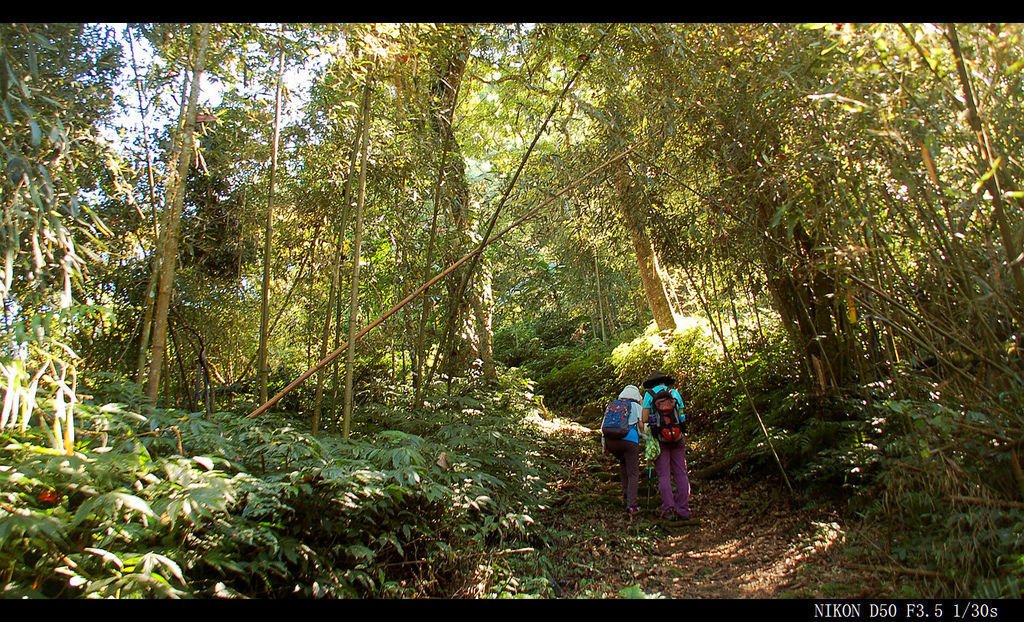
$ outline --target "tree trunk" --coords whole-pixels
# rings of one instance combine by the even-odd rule
[[[130,26],[126,30],[126,37],[129,44],[138,102],[138,109],[142,131],[145,154],[148,186],[149,206],[152,212],[152,222],[154,241],[159,239],[157,204],[155,193],[155,181],[150,144],[145,119],[145,106],[143,100],[143,89],[141,79],[139,75]],[[152,322],[155,304],[158,274],[157,255],[155,251],[150,258],[150,273],[146,288],[144,316],[142,322],[139,347],[136,367],[137,369],[136,382],[140,388],[144,387],[146,376],[146,365],[152,329]]]
[[[441,61],[447,64],[436,68],[431,100],[430,128],[434,135],[439,157],[438,173],[433,192],[434,207],[429,236],[427,253],[421,278],[425,278],[433,269],[433,259],[438,236],[439,218],[443,204],[452,220],[461,217],[460,208],[468,207],[468,187],[463,194],[464,180],[464,163],[456,145],[452,127],[455,107],[465,65],[465,54],[468,50],[468,38],[463,33],[460,45]],[[450,305],[438,350],[432,363],[428,366],[427,355],[426,332],[429,316],[433,303],[429,296],[422,296],[414,355],[413,383],[414,387],[413,408],[421,408],[424,394],[441,360],[446,357],[446,343],[450,337],[450,331],[457,322],[457,306],[464,306],[454,300],[452,284],[446,284],[449,294]],[[449,190],[454,182],[454,191]]]
[[[418,409],[422,407],[424,393],[433,369],[427,367],[427,352],[426,335],[430,314],[435,306],[430,296],[424,295],[421,299],[415,345],[413,351],[414,364],[412,380],[413,386],[413,408]],[[433,208],[426,255],[420,280],[426,279],[433,270],[434,256],[437,246],[438,230],[445,174],[447,170],[448,146],[442,141],[439,156],[438,172],[433,191]]]
[[[597,291],[597,308],[598,320],[602,342],[607,340],[607,333],[604,313],[602,306],[602,290],[597,247],[594,248],[594,266]]]
[[[469,190],[465,177],[465,164],[454,135],[453,122],[469,49],[469,38],[464,29],[459,35],[438,69],[433,87],[431,127],[443,152],[443,170],[439,190],[440,203],[445,206],[455,231],[453,247],[447,253],[449,263],[474,245],[470,219]],[[446,282],[448,308],[437,357],[421,382],[421,394],[439,368],[451,377],[468,368],[469,362],[479,356],[479,335],[473,320],[473,295],[467,292],[473,286],[471,273],[461,278]]]
[[[152,404],[156,404],[167,343],[168,316],[173,287],[181,214],[183,209],[185,184],[194,146],[193,134],[198,105],[201,78],[204,68],[209,39],[210,24],[201,24],[198,36],[193,25],[193,38],[198,37],[195,63],[193,68],[191,86],[180,149],[178,153],[177,172],[176,178],[172,180],[173,195],[169,197],[165,225],[162,230],[158,257],[159,275],[153,327],[152,354],[146,388],[146,396]]]
[[[616,185],[621,213],[634,248],[639,273],[643,285],[645,296],[659,331],[675,330],[676,326],[674,313],[670,302],[665,292],[665,288],[659,273],[655,252],[641,220],[638,216],[641,210],[638,190],[629,175],[628,167],[623,161],[617,168]]]
[[[492,318],[494,305],[490,266],[482,260],[475,275],[477,287],[471,290],[471,298],[476,324],[476,333],[478,337],[478,351],[481,362],[481,369],[484,379],[493,380],[497,378],[493,354],[493,341]]]
[[[335,303],[335,298],[339,285],[339,262],[335,261],[332,270],[332,274],[324,326],[321,336],[320,359],[324,358],[327,353],[327,346],[331,331],[333,310]],[[319,433],[322,415],[323,389],[325,377],[323,373],[318,373],[317,377],[313,411],[311,422],[311,431],[314,435]]]
[[[324,328],[321,337],[320,359],[326,358],[328,350],[328,342],[331,336],[332,318],[336,315],[337,299],[340,299],[340,268],[344,252],[343,248],[349,215],[352,180],[359,151],[359,139],[352,146],[349,161],[349,167],[343,192],[341,221],[336,233],[336,241],[331,271],[331,281],[329,297],[325,312]],[[311,427],[314,434],[319,431],[322,413],[322,407],[324,384],[327,378],[325,373],[318,373],[314,406],[314,410]],[[360,128],[360,138],[362,134],[362,128]]]
[[[353,389],[355,338],[358,321],[359,278],[363,217],[366,181],[366,173],[368,166],[368,153],[370,110],[370,93],[372,76],[367,74],[362,103],[362,129],[361,160],[358,195],[355,214],[352,269],[348,345],[346,357],[345,385],[343,419],[343,437],[350,436]]]
[[[414,397],[413,402],[413,409],[421,408],[424,386],[424,373],[426,362],[426,330],[430,312],[433,306],[430,296],[424,295],[421,299],[412,355],[413,360],[412,379]],[[437,240],[437,231],[441,198],[441,189],[444,175],[447,152],[446,148],[440,149],[438,173],[433,192],[433,210],[426,254],[419,280],[426,280],[433,269],[434,254]]]
[[[479,347],[479,337],[472,320],[472,295],[469,290],[474,287],[476,280],[473,275],[465,275],[462,279],[456,278],[446,282],[448,305],[448,311],[443,343],[447,342],[447,347],[438,354],[443,357],[443,369],[448,376],[452,377],[468,367],[470,361],[478,357]],[[469,228],[468,207],[469,194],[464,175],[464,165],[461,154],[453,154],[449,172],[445,179],[449,186],[448,195],[453,225],[456,227],[454,247],[450,249],[448,263],[466,252],[475,245]],[[464,278],[470,281],[463,286]]]
[[[268,355],[269,327],[269,295],[272,246],[272,230],[275,178],[278,165],[278,156],[284,59],[283,38],[279,42],[279,69],[277,80],[275,99],[275,117],[272,142],[272,152],[267,205],[265,220],[265,234],[263,260],[263,275],[261,305],[261,318],[257,369],[260,401],[265,402],[268,398],[268,378],[269,374]]]

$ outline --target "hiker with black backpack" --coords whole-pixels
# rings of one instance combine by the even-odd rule
[[[655,467],[658,478],[658,487],[661,500],[660,516],[663,518],[689,520],[690,516],[689,502],[690,490],[686,461],[686,447],[685,443],[686,421],[683,401],[677,389],[673,387],[676,381],[673,377],[656,371],[649,375],[642,384],[645,389],[642,406],[643,419],[647,422],[653,437],[658,441],[660,452],[655,460]],[[673,493],[673,479],[676,485]]]
[[[634,385],[627,385],[620,393],[617,399],[607,405],[601,427],[605,452],[614,455],[620,465],[620,476],[626,511],[631,516],[639,512],[638,498],[640,442],[644,429],[644,421],[642,414],[640,389]]]

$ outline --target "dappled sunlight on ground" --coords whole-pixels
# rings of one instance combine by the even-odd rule
[[[697,559],[702,558],[711,558],[730,559],[736,554],[742,543],[738,540],[729,540],[729,541],[705,551],[691,552],[687,554],[688,557]]]
[[[557,486],[566,496],[558,519],[568,525],[586,525],[586,533],[579,533],[568,552],[562,596],[614,597],[636,585],[646,594],[672,598],[775,598],[804,595],[796,589],[815,590],[815,579],[801,572],[812,568],[827,571],[835,565],[830,553],[846,537],[840,519],[828,510],[803,508],[779,485],[768,480],[748,481],[735,476],[693,482],[691,499],[692,521],[668,523],[657,518],[658,503],[656,485],[649,482],[646,468],[642,469],[640,516],[630,518],[622,511],[616,461],[600,452],[599,441],[579,445],[584,449],[570,475]],[[553,419],[541,427],[550,433],[595,434],[584,427]],[[691,472],[701,463],[700,449],[695,442],[691,456]],[[593,580],[605,586],[601,594],[586,589]]]
[[[569,433],[575,433],[589,435],[594,433],[588,428],[578,423],[549,415],[549,418],[545,418],[540,412],[534,411],[526,417],[526,421],[530,424],[535,426],[542,432],[549,435]]]
[[[696,483],[692,506],[694,518],[700,521],[693,527],[671,528],[660,541],[657,550],[662,559],[653,561],[646,583],[648,591],[657,591],[668,597],[695,598],[770,598],[784,594],[799,566],[823,555],[842,533],[835,522],[822,520],[821,512],[792,510],[785,499],[772,501],[771,491],[727,480],[716,480],[708,483]],[[834,527],[825,531],[819,527],[824,524]]]

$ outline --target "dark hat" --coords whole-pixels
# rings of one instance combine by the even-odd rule
[[[642,386],[647,389],[650,389],[659,384],[664,384],[669,386],[675,383],[677,379],[660,372],[656,371],[653,372],[643,381]]]

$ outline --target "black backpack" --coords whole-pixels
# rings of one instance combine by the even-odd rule
[[[676,400],[670,388],[665,388],[652,395],[652,407],[650,415],[650,424],[653,436],[661,442],[670,443],[680,442],[685,431],[686,423],[679,420],[677,404]]]

